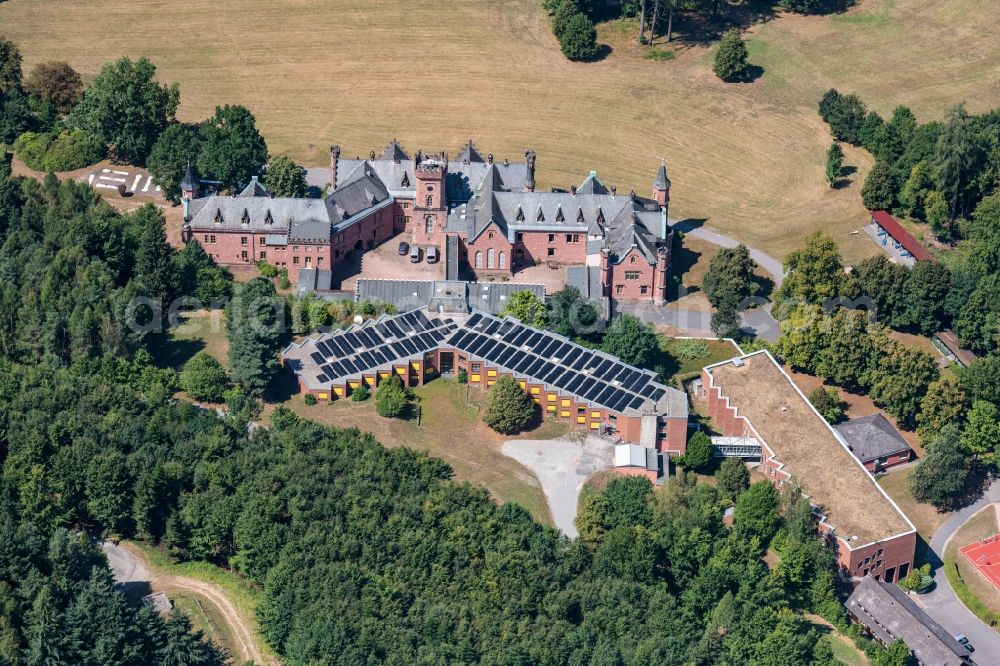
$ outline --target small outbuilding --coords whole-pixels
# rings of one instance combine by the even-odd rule
[[[937,666],[962,666],[973,664],[968,650],[913,602],[898,586],[877,581],[869,575],[862,578],[845,604],[848,612],[853,619],[865,627],[867,633],[874,639],[887,646],[898,640],[902,640],[920,664],[933,664]]]
[[[849,420],[833,426],[846,442],[851,452],[869,472],[875,473],[911,460],[913,453],[909,445],[894,426],[880,413]]]
[[[654,483],[662,476],[661,463],[661,457],[655,448],[634,444],[620,444],[615,446],[614,462],[616,471],[621,474],[641,476],[646,476]]]

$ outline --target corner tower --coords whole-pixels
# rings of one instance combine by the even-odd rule
[[[670,200],[670,191],[671,183],[667,175],[665,167],[665,163],[662,161],[653,184],[653,198],[662,208],[667,208]]]

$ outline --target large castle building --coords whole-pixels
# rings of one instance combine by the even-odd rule
[[[288,270],[290,280],[297,281],[299,269],[328,270],[395,237],[422,248],[437,247],[447,262],[471,279],[511,278],[524,267],[538,265],[586,267],[601,292],[589,296],[664,303],[673,232],[667,223],[671,184],[661,163],[648,198],[606,187],[593,171],[578,185],[565,190],[537,191],[535,185],[536,154],[528,149],[523,162],[496,162],[491,153],[484,158],[470,139],[454,160],[445,153],[409,156],[395,138],[379,155],[372,151],[367,158],[344,159],[338,146],[330,147],[330,192],[322,199],[272,197],[256,179],[236,196],[199,196],[199,182],[189,167],[181,183],[185,208],[183,240],[197,239],[218,263],[231,266],[263,261]]]

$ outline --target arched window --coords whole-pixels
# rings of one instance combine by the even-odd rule
[[[505,252],[501,251],[499,254],[499,268],[502,269],[506,269],[506,259]]]
[[[431,195],[427,195],[426,198],[426,207],[429,208],[433,207],[433,196]]]
[[[637,257],[633,256],[631,257],[630,258],[630,263],[634,263],[636,262],[636,258]]]
[[[492,240],[495,236],[495,232],[491,231],[489,231],[488,234],[488,239]]]
[[[478,268],[482,268],[483,261],[482,260],[482,253],[481,251],[477,251],[475,255],[475,267]]]
[[[487,268],[491,269],[495,268],[495,257],[493,248],[489,248],[487,252]]]
[[[425,215],[425,233],[430,234],[434,231],[434,215]]]

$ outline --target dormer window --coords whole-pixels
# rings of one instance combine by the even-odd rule
[[[271,211],[268,209],[265,216],[264,223],[267,225],[272,225],[273,223],[273,217]]]
[[[563,213],[561,209],[561,207],[560,206],[557,210],[556,219],[557,222],[564,222],[565,218]]]
[[[598,210],[597,221],[599,224],[604,225],[605,223],[605,219],[603,213],[603,211],[599,208]]]
[[[241,223],[244,225],[249,225],[250,221],[250,217],[247,209],[244,209],[241,219]]]
[[[584,221],[584,215],[582,211],[582,208],[578,208],[578,212],[577,217],[576,219],[578,223],[583,223]]]
[[[545,221],[545,217],[541,208],[540,206],[539,208],[536,217],[536,221],[539,222],[543,222]]]
[[[410,187],[410,182],[407,173],[406,175],[405,171],[402,177],[400,185],[402,188],[406,188]]]
[[[214,218],[215,223],[221,224],[224,220],[221,209],[217,209]]]
[[[517,210],[516,217],[516,221],[521,222],[525,221],[525,217],[523,211],[520,206],[519,206]]]

